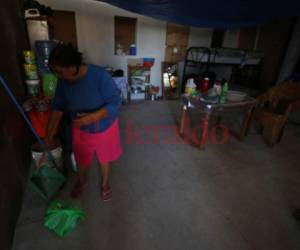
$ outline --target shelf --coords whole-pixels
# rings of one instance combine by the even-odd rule
[[[128,65],[128,74],[129,92],[130,100],[143,100],[145,99],[145,95],[146,87],[150,85],[150,81],[151,67],[138,66],[134,66]],[[134,92],[138,90],[138,93],[134,93]]]

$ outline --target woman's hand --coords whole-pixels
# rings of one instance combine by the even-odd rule
[[[108,113],[106,109],[107,108],[102,108],[92,113],[82,113],[77,115],[80,117],[74,120],[73,121],[74,126],[80,127],[81,126],[89,125],[98,121],[99,121],[104,118],[107,117]]]
[[[74,120],[73,121],[74,126],[79,127],[87,125],[89,125],[96,122],[97,120],[96,114],[94,113],[82,113],[77,115],[80,117]]]
[[[49,122],[47,128],[46,137],[45,135],[44,141],[45,143],[48,147],[52,145],[54,140],[54,137],[58,129],[58,126],[61,119],[63,115],[63,112],[61,111],[53,111],[49,120]]]
[[[45,138],[44,137],[44,141],[47,147],[48,147],[52,145],[54,141],[54,138],[53,137],[55,136],[47,134]]]

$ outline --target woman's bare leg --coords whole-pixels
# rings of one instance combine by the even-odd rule
[[[101,197],[103,201],[109,201],[112,197],[112,191],[109,185],[109,180],[111,169],[112,164],[109,162],[110,163],[103,164],[100,166],[102,175],[101,190]]]
[[[71,194],[72,198],[78,198],[81,194],[87,181],[87,171],[88,171],[86,167],[77,165],[77,183],[73,190],[72,190]]]
[[[109,162],[110,163],[102,164],[100,167],[102,175],[102,180],[101,185],[102,189],[108,187],[109,185],[109,180],[111,169],[112,164]]]
[[[77,169],[78,173],[77,171],[78,181],[78,185],[85,185],[85,184],[87,181],[87,168],[82,166],[77,166]]]

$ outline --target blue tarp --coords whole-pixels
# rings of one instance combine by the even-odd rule
[[[124,9],[130,11],[165,21],[183,24],[191,26],[222,28],[235,28],[243,26],[252,26],[274,20],[275,19],[281,19],[300,15],[300,0],[231,0],[177,0],[173,1],[169,0],[105,0],[102,2],[106,2],[110,4]]]

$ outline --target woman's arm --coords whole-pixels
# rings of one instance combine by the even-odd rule
[[[96,111],[91,113],[86,113],[77,115],[81,118],[74,120],[74,125],[77,126],[82,126],[91,124],[96,122],[104,118],[109,117],[115,118],[117,115],[121,106],[122,101],[120,95],[120,93],[115,83],[111,77],[107,72],[103,72],[102,80],[98,82],[99,93],[101,96],[105,104],[103,107]]]
[[[94,112],[90,113],[86,113],[78,114],[79,118],[74,120],[73,119],[73,124],[78,127],[91,124],[96,122],[108,116],[108,112],[106,108],[104,107]]]
[[[60,80],[58,80],[57,86],[56,88],[55,95],[52,101],[52,111],[48,124],[45,138],[45,142],[47,145],[51,145],[53,141],[53,138],[57,131],[57,129],[63,115],[66,104],[66,99],[64,91],[63,82]]]
[[[45,141],[46,145],[51,145],[53,142],[53,138],[57,131],[57,130],[59,123],[60,122],[64,112],[55,110],[55,111],[52,112],[48,125],[46,134]]]

